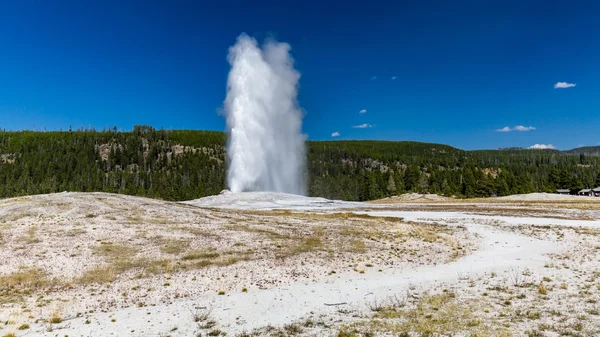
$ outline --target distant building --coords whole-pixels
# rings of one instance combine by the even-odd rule
[[[571,191],[570,189],[557,189],[557,193],[560,194],[565,195],[569,195]]]
[[[600,197],[600,187],[596,187],[598,188],[594,188],[593,191],[592,189],[594,196],[599,197]]]
[[[583,189],[578,192],[578,195],[583,196],[594,196],[594,193],[592,189]]]

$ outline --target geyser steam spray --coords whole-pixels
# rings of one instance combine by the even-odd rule
[[[228,134],[227,155],[228,167],[227,176],[228,186],[232,192],[255,191],[270,191],[306,195],[306,185],[304,177],[305,165],[305,136],[301,131],[303,113],[297,102],[298,82],[301,74],[294,69],[289,44],[275,41],[268,41],[260,48],[255,39],[243,34],[238,37],[236,44],[229,49],[228,59],[231,69],[228,77],[227,94],[224,104],[224,114],[226,118]]]

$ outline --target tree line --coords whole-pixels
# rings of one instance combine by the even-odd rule
[[[114,129],[98,131],[92,130],[71,130],[63,132],[0,131],[0,198],[67,191],[121,193],[170,200],[187,200],[216,194],[226,187],[225,133],[212,131],[154,129],[148,126],[135,126],[132,132],[118,132]],[[600,152],[598,148],[585,148],[568,151],[511,149],[501,150],[465,151],[445,145],[414,142],[368,141],[308,141],[307,146],[307,163],[306,172],[310,195],[343,200],[371,200],[407,192],[430,193],[461,197],[483,197],[536,192],[553,192],[558,188],[576,189],[600,186]]]

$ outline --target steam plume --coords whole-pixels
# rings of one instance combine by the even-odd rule
[[[228,60],[231,66],[228,79],[227,94],[224,104],[224,111],[229,135],[227,148],[228,170],[227,174],[228,186],[232,192],[255,191],[271,191],[304,195],[306,191],[304,176],[305,161],[304,136],[301,131],[302,123],[302,112],[297,101],[297,92],[300,75],[293,67],[293,60],[289,53],[291,47],[286,43],[269,41],[260,48],[254,38],[243,34],[238,37],[236,44],[229,49]]]

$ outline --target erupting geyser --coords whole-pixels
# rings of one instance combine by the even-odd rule
[[[270,191],[304,195],[306,191],[304,176],[305,161],[304,136],[301,131],[303,114],[297,102],[297,92],[300,75],[293,67],[293,60],[289,53],[291,48],[288,44],[269,40],[261,49],[254,38],[243,34],[238,37],[236,44],[229,49],[228,60],[231,66],[228,79],[227,94],[224,104],[224,112],[227,122],[228,135],[227,154],[228,166],[227,179],[229,188],[232,192],[255,191]]]

